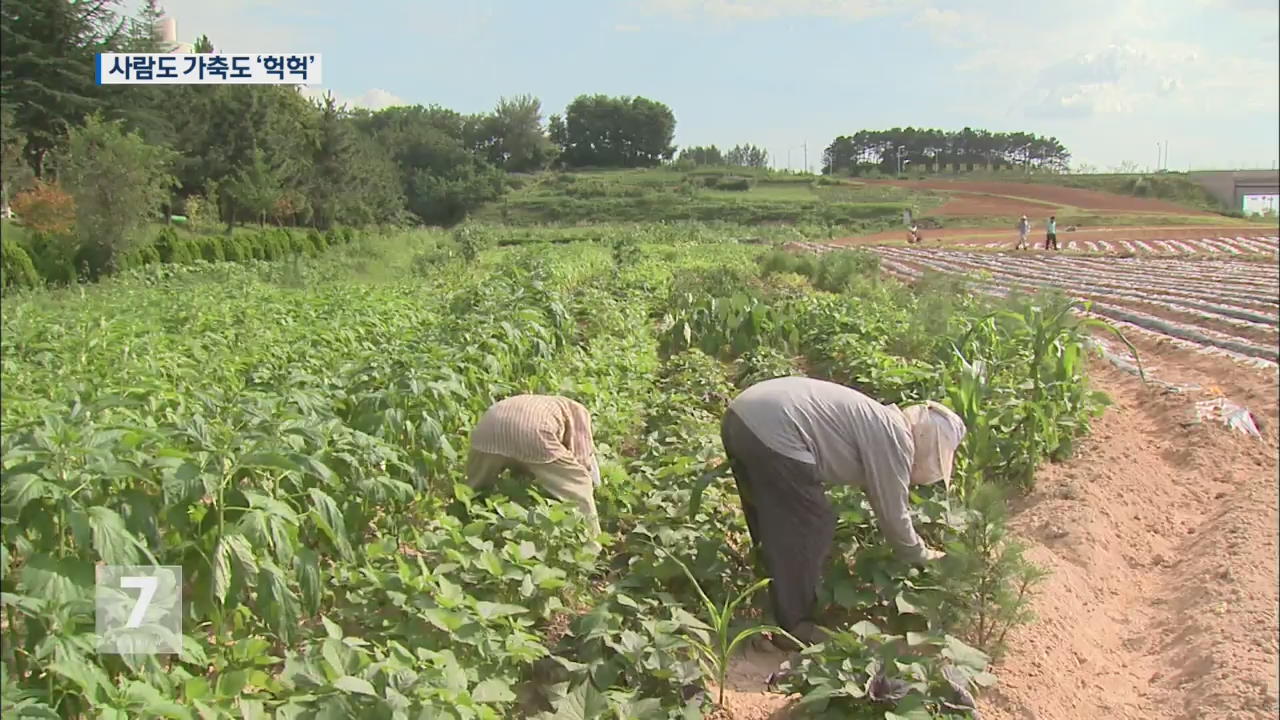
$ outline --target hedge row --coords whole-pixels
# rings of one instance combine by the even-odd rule
[[[300,254],[315,256],[334,246],[350,244],[355,235],[349,227],[324,231],[277,228],[230,235],[189,235],[165,226],[151,241],[135,245],[119,258],[118,269],[125,270],[153,264],[191,264],[198,261],[219,262],[243,262],[253,260],[277,260]],[[60,251],[58,244],[35,234],[20,240],[6,235],[3,239],[3,252],[0,261],[0,286],[5,290],[63,284],[86,277],[84,270],[91,260],[91,251],[82,250],[71,257]]]

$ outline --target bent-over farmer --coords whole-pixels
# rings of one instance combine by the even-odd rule
[[[589,412],[578,402],[562,396],[525,394],[510,397],[495,403],[483,414],[471,434],[471,446],[467,468],[467,485],[479,489],[494,482],[503,470],[512,467],[528,471],[543,488],[558,499],[574,503],[583,513],[592,537],[591,548],[599,550],[596,537],[601,533],[594,499],[594,488],[600,481]]]
[[[879,527],[901,558],[917,564],[943,555],[925,545],[914,529],[909,513],[909,486],[944,481],[949,487],[954,455],[966,432],[963,421],[949,409],[933,402],[904,408],[882,404],[850,387],[806,377],[786,377],[763,381],[748,388],[732,401],[722,423],[722,439],[736,482],[752,539],[771,579],[769,591],[775,622],[802,642],[818,642],[813,616],[817,587],[833,541],[837,518],[824,490],[827,485],[845,484],[860,487],[869,499]]]

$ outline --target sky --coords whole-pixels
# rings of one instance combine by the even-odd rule
[[[541,99],[544,115],[560,113],[577,94],[639,95],[666,103],[677,117],[676,146],[754,144],[765,147],[778,167],[819,167],[822,149],[840,134],[901,126],[1029,132],[1056,137],[1072,152],[1072,165],[1104,170],[1130,163],[1141,169],[1154,167],[1166,142],[1169,170],[1275,167],[1280,155],[1280,4],[1275,0],[935,0],[257,0],[160,0],[183,42],[207,33],[218,52],[321,53],[324,84],[309,93],[331,92],[342,102],[374,109],[403,104],[441,105],[464,113],[490,111],[500,98],[529,93]]]

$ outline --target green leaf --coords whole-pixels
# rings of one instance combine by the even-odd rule
[[[574,690],[554,703],[554,710],[533,716],[532,720],[599,720],[609,709],[608,699],[593,686],[591,682],[585,681],[576,686]]]
[[[268,561],[261,564],[258,576],[256,611],[265,620],[268,627],[287,642],[297,634],[299,617],[297,597],[289,587],[285,575],[277,566]]]
[[[352,693],[373,696],[377,697],[377,693],[373,685],[365,679],[349,675],[345,675],[334,681],[333,686],[348,693]]]
[[[191,718],[192,714],[188,708],[165,698],[158,689],[147,683],[135,680],[130,682],[126,690],[126,697],[130,700],[133,707],[141,706],[141,714],[149,717],[154,716],[182,719]]]
[[[528,612],[527,608],[517,605],[496,603],[485,601],[478,601],[476,604],[476,610],[477,614],[481,619],[485,620]]]
[[[465,618],[460,614],[440,608],[432,608],[423,611],[424,616],[434,625],[445,632],[452,633],[465,624]]]
[[[92,533],[94,549],[105,563],[111,565],[137,565],[141,554],[142,546],[127,528],[123,518],[112,509],[102,506],[94,506],[87,509],[88,520]]]
[[[877,636],[881,634],[880,628],[870,621],[863,620],[853,624],[850,628],[850,630],[864,640],[870,637]]]
[[[505,681],[492,678],[481,681],[471,692],[472,697],[476,702],[487,703],[505,703],[513,701],[517,698]]]
[[[87,698],[94,701],[101,701],[108,690],[114,689],[114,685],[104,671],[97,666],[87,661],[84,657],[74,653],[66,653],[45,667],[47,671],[66,678],[78,686]]]
[[[323,591],[323,583],[319,566],[319,558],[316,552],[308,548],[299,548],[294,559],[295,574],[301,593],[302,606],[307,615],[313,615],[320,610]]]
[[[333,498],[318,488],[313,487],[308,490],[313,506],[309,513],[321,531],[337,549],[343,560],[351,561],[354,557],[352,549],[348,541],[343,517],[341,512]]]
[[[95,577],[92,563],[89,559],[69,558],[56,558],[42,553],[29,557],[20,571],[20,588],[26,596],[45,599],[52,603],[68,603],[78,599],[89,598],[95,585]]]
[[[231,557],[233,553],[227,539],[235,536],[225,536],[218,541],[212,557],[213,573],[213,593],[218,602],[225,604],[227,595],[231,582]]]
[[[942,650],[942,655],[952,660],[957,664],[979,671],[985,670],[990,662],[990,657],[982,651],[972,647],[955,637],[948,634],[945,638],[946,647]]]
[[[899,592],[896,596],[895,603],[898,613],[903,614],[919,614],[919,610],[916,606],[906,599],[904,592]]]

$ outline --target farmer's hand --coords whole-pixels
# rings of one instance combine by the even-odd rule
[[[933,549],[934,548],[925,547],[923,555],[922,562],[927,562],[937,560],[946,556],[945,552]]]

